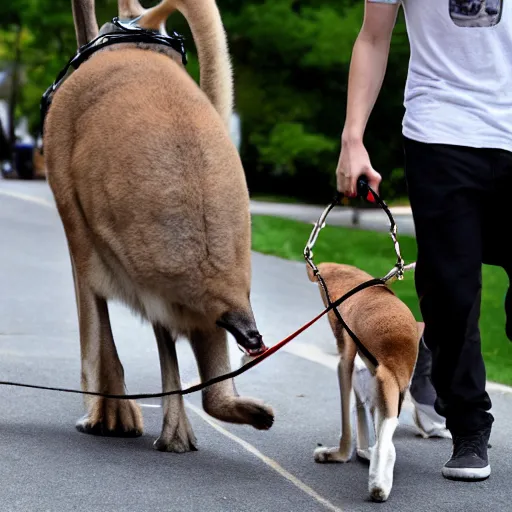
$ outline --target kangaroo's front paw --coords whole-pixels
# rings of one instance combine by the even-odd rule
[[[142,435],[143,431],[143,420],[139,405],[132,400],[118,400],[101,398],[97,398],[91,405],[89,412],[76,423],[76,427],[79,432],[93,435],[117,437],[137,437]]]
[[[271,407],[259,400],[243,397],[231,397],[215,400],[215,395],[212,400],[209,395],[204,403],[206,412],[212,416],[222,421],[241,424],[248,424],[259,430],[269,430],[272,426],[274,422],[274,413]]]
[[[189,425],[184,427],[180,427],[174,431],[174,435],[171,435],[167,432],[163,432],[159,438],[155,441],[153,446],[156,450],[165,452],[182,453],[197,451],[197,440]]]

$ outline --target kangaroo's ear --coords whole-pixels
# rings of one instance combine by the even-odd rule
[[[118,14],[120,19],[133,19],[139,17],[147,11],[141,5],[138,0],[118,0]]]
[[[176,2],[172,0],[162,0],[158,5],[145,11],[138,23],[142,27],[146,29],[160,30],[162,26],[164,26],[169,16],[176,11]],[[136,1],[138,0],[131,0]]]
[[[76,36],[78,47],[81,47],[94,39],[98,36],[99,30],[96,17],[95,8],[95,0],[72,0],[72,10]]]

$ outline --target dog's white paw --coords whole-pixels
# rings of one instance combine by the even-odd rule
[[[314,457],[315,461],[320,463],[333,462],[344,463],[350,461],[352,454],[343,454],[338,447],[326,448],[328,447],[317,447],[314,452]]]
[[[370,467],[369,490],[371,499],[376,502],[383,502],[387,500],[391,492],[393,481],[393,464],[391,459],[387,468],[380,468],[380,471],[374,471]]]
[[[396,458],[396,451],[393,443],[382,443],[384,444],[374,446],[371,455],[369,475],[369,492],[372,500],[378,502],[383,502],[387,500],[391,491],[393,483],[393,475]],[[386,429],[386,422],[391,420],[385,420],[384,423]]]
[[[388,498],[391,490],[391,486],[377,485],[370,485],[369,490],[371,499],[376,502],[385,502]]]
[[[370,448],[366,449],[362,449],[358,448],[357,451],[357,456],[362,459],[369,461],[371,460],[372,448],[371,446]]]

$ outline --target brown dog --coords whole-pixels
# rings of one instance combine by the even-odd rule
[[[418,325],[410,309],[385,285],[377,285],[362,290],[340,305],[339,310],[342,318],[363,344],[375,357],[379,363],[376,369],[364,361],[374,376],[371,390],[355,389],[357,412],[357,454],[370,460],[369,477],[369,493],[375,501],[386,501],[392,488],[394,466],[396,455],[392,439],[397,425],[403,399],[412,377],[418,353],[419,339]],[[354,363],[358,353],[355,343],[337,319],[331,310],[328,315],[330,325],[336,338],[340,355],[338,370],[342,416],[342,433],[339,446],[332,448],[317,448],[314,453],[316,462],[348,462],[353,456],[355,449],[351,417],[351,398],[353,389]],[[358,285],[373,277],[354,266],[330,263],[324,263],[317,266],[326,284],[332,300],[339,298]],[[369,446],[369,426],[374,432],[376,441],[373,447]],[[365,405],[369,405],[373,424],[368,426]],[[318,282],[312,271],[308,265],[308,275],[311,281]],[[323,301],[327,304],[321,290]]]
[[[242,164],[227,129],[232,107],[232,76],[225,33],[215,0],[165,0],[152,9],[144,10],[136,0],[119,0],[120,19],[138,19],[140,27],[164,32],[166,18],[178,8],[190,25],[198,51],[202,88],[187,74],[175,52],[157,45],[118,44],[97,52],[64,82],[55,95],[46,121],[44,141],[49,179],[66,235],[72,263],[79,317],[83,389],[114,394],[124,394],[124,376],[111,331],[107,301],[119,300],[152,324],[158,345],[164,392],[181,387],[175,345],[177,336],[186,336],[192,344],[202,381],[230,371],[226,328],[245,349],[258,351],[263,345],[250,305],[251,247],[249,197]],[[237,396],[232,380],[213,385],[203,392],[203,406],[208,413],[221,420],[269,429],[273,421],[273,411],[258,400]],[[93,434],[134,436],[142,434],[143,424],[139,406],[132,401],[95,398],[89,401],[87,415],[76,425],[80,431]],[[154,447],[163,451],[183,452],[195,449],[196,442],[180,395],[163,399],[163,429]],[[93,0],[72,0],[79,46],[98,35]]]

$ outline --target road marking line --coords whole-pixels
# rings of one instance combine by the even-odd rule
[[[294,341],[293,343],[285,346],[282,350],[296,356],[324,366],[333,370],[336,370],[338,365],[339,357],[335,355],[326,353],[316,346],[311,344]],[[499,392],[512,395],[512,387],[503,384],[487,381],[486,384],[487,391]]]
[[[186,406],[207,423],[221,434],[240,445],[247,451],[254,455],[273,470],[328,509],[334,512],[343,512],[343,510],[336,506],[313,490],[313,489],[283,468],[277,462],[263,454],[259,450],[249,443],[228,431],[214,421],[203,411],[185,399],[184,401]],[[139,403],[140,407],[155,408],[161,408],[161,405],[155,404]]]
[[[55,205],[51,202],[45,199],[9,190],[0,189],[0,195],[3,195],[30,202],[44,206],[50,208],[55,208]]]
[[[337,356],[324,353],[316,346],[298,342],[294,342],[294,344],[284,347],[283,350],[291,354],[327,367],[333,369],[337,369],[338,360]],[[51,202],[43,198],[40,198],[17,192],[8,190],[0,189],[0,195],[4,195],[34,203],[43,206],[55,209],[55,205]],[[487,381],[486,387],[490,391],[499,392],[512,395],[512,387],[503,384]]]
[[[334,512],[343,512],[343,510],[333,504],[295,476],[287,471],[274,460],[261,453],[259,450],[249,443],[228,431],[214,421],[204,412],[192,404],[187,400],[185,400],[185,405],[213,428],[226,437],[235,442],[247,451],[255,456],[276,472],[326,508]]]
[[[282,350],[296,356],[316,363],[333,370],[337,370],[340,357],[333,354],[327,354],[315,345],[294,341],[294,342],[285,346]]]

